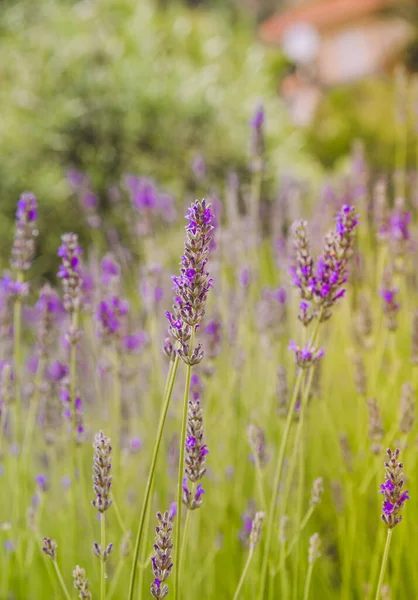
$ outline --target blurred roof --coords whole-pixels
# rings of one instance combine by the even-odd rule
[[[262,41],[269,43],[279,43],[284,32],[290,27],[299,23],[308,23],[320,31],[338,27],[348,22],[372,15],[400,0],[317,0],[312,2],[298,6],[276,14],[262,23],[259,30]]]

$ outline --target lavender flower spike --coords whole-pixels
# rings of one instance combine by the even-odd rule
[[[388,528],[392,529],[401,522],[403,516],[399,514],[406,500],[410,499],[408,490],[403,490],[404,482],[403,463],[398,462],[398,458],[400,453],[398,448],[393,452],[388,448],[387,453],[389,460],[385,464],[385,482],[380,487],[380,493],[382,493],[384,498],[381,518]]]
[[[37,234],[36,226],[37,216],[37,201],[33,194],[27,192],[22,194],[17,204],[16,219],[16,227],[10,263],[13,269],[19,272],[27,271],[30,267],[35,250],[35,245],[34,238]]]
[[[77,311],[80,307],[81,296],[83,280],[82,275],[81,260],[82,250],[78,243],[78,238],[76,234],[72,233],[67,233],[62,236],[62,243],[58,251],[58,256],[62,259],[62,263],[59,269],[57,276],[62,279],[64,292],[64,307],[70,313]]]
[[[154,554],[151,560],[153,573],[155,578],[150,588],[152,596],[158,600],[164,599],[168,593],[168,586],[164,583],[170,574],[173,565],[171,555],[173,547],[172,540],[172,521],[173,517],[171,512],[167,511],[163,514],[157,513],[158,524],[155,530],[156,532],[154,548]]]
[[[91,591],[90,593],[89,589],[89,581],[86,577],[85,570],[77,565],[72,574],[74,581],[74,586],[79,593],[79,599],[90,600],[92,599]]]
[[[208,292],[214,283],[207,270],[207,264],[213,227],[212,223],[214,216],[211,209],[211,205],[204,198],[201,202],[197,201],[190,207],[187,218],[189,222],[186,228],[186,237],[184,249],[184,254],[181,259],[180,268],[180,275],[173,277],[175,296],[172,312],[166,313],[169,323],[169,330],[172,337],[180,343],[179,355],[186,364],[194,365],[201,361],[203,354],[200,345],[190,351],[188,342],[201,321],[205,313],[205,305]]]
[[[112,481],[111,468],[111,454],[112,448],[110,444],[110,439],[106,437],[101,430],[95,437],[93,446],[95,450],[93,466],[93,489],[96,495],[96,499],[92,501],[92,505],[102,514],[112,505],[111,492]]]

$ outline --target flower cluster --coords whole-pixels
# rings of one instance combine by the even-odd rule
[[[89,590],[89,581],[86,577],[86,573],[85,570],[77,565],[72,574],[74,581],[74,586],[79,593],[79,598],[86,600],[91,600],[92,596],[91,592]]]
[[[394,528],[402,519],[402,515],[399,514],[406,500],[409,500],[408,490],[403,490],[404,482],[403,463],[398,462],[399,452],[399,448],[393,452],[388,448],[387,453],[389,460],[384,463],[386,473],[385,476],[385,483],[380,486],[380,493],[382,493],[384,499],[382,509],[382,519],[389,529]]]
[[[200,323],[205,313],[205,305],[208,292],[212,285],[213,281],[207,270],[208,257],[211,238],[213,215],[210,204],[203,200],[201,202],[197,201],[190,207],[187,217],[189,222],[186,228],[186,237],[184,249],[184,254],[181,259],[180,268],[180,275],[173,277],[175,296],[172,312],[166,313],[170,326],[170,334],[180,345],[178,352],[183,361],[190,365],[197,364],[203,357],[200,343],[195,349],[189,349],[189,342],[192,332]]]
[[[312,564],[321,556],[320,548],[321,550],[321,541],[320,537],[318,533],[314,533],[310,538],[309,542],[308,561],[311,565]]]
[[[116,296],[114,296],[106,300],[101,301],[97,307],[96,316],[100,335],[104,340],[108,342],[118,337],[122,332],[125,319],[129,311],[129,302]]]
[[[265,433],[260,427],[250,424],[247,431],[248,435],[248,439],[252,452],[250,459],[254,462],[258,463],[259,466],[262,467],[267,463],[268,457],[266,451],[266,446]]]
[[[158,600],[161,600],[167,596],[168,592],[168,586],[164,583],[170,574],[173,565],[171,557],[173,548],[172,539],[172,524],[173,516],[168,510],[163,514],[157,513],[158,524],[155,530],[156,532],[154,547],[154,554],[151,560],[153,573],[155,578],[150,588],[152,596]]]
[[[102,430],[95,437],[93,446],[95,450],[93,465],[93,489],[96,495],[96,499],[92,501],[92,505],[102,514],[112,505],[111,492],[112,481],[111,468],[111,456],[112,448],[110,444],[110,439],[103,434]]]
[[[56,558],[56,551],[57,545],[56,541],[46,537],[45,538],[44,536],[43,541],[42,551],[53,560],[57,559]]]
[[[292,339],[289,344],[289,349],[295,353],[296,364],[301,368],[305,369],[310,367],[314,364],[321,358],[324,356],[324,348],[318,349],[312,345],[308,341],[304,348],[299,347]]]
[[[37,216],[37,201],[33,194],[27,192],[22,194],[17,204],[16,219],[16,227],[10,262],[12,268],[19,272],[27,271],[30,267],[35,250],[35,243],[34,238],[37,234],[36,226]]]
[[[323,252],[318,258],[315,268],[310,251],[306,222],[300,221],[295,224],[294,231],[294,246],[295,252],[294,263],[291,268],[292,281],[300,290],[301,300],[299,318],[306,327],[313,317],[320,313],[322,322],[326,320],[332,315],[331,310],[334,305],[345,293],[345,289],[342,287],[347,280],[347,266],[353,250],[355,230],[358,222],[354,207],[345,204],[337,214],[335,228],[326,235]]]
[[[399,311],[400,307],[400,303],[396,301],[396,296],[399,291],[397,288],[385,288],[380,289],[380,295],[383,301],[383,311],[385,316],[386,322],[386,326],[389,331],[395,331],[398,325],[397,322],[397,315]]]
[[[261,532],[265,516],[265,512],[256,512],[252,525],[250,534],[249,539],[250,546],[250,550],[253,551],[259,540],[261,535]]]
[[[72,233],[67,233],[62,236],[62,243],[58,251],[58,256],[62,259],[62,263],[59,269],[57,276],[62,279],[63,283],[64,297],[64,307],[70,314],[80,309],[83,280],[81,262],[82,249],[78,244],[78,238],[76,234]]]
[[[203,419],[203,413],[198,394],[194,394],[194,396],[189,402],[187,420],[187,427],[185,447],[185,472],[186,476],[183,481],[183,503],[190,509],[197,509],[202,503],[202,496],[205,492],[201,484],[198,485],[194,494],[188,489],[187,483],[187,479],[193,484],[202,479],[206,472],[206,457],[209,452],[204,442]]]

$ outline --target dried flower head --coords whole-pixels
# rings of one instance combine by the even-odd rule
[[[170,574],[173,564],[171,559],[173,546],[172,541],[172,516],[168,510],[163,514],[158,511],[157,516],[158,524],[155,530],[156,532],[154,547],[154,554],[151,560],[153,573],[155,578],[151,586],[151,593],[154,598],[161,600],[167,596],[168,592],[168,586],[164,583]]]
[[[320,503],[323,492],[324,492],[323,479],[324,478],[320,477],[316,479],[315,479],[313,483],[311,494],[310,503],[312,505],[316,505]]]
[[[91,592],[89,590],[89,581],[86,577],[86,573],[85,570],[77,565],[73,572],[74,586],[79,593],[79,598],[86,600],[91,600],[92,596]]]
[[[261,532],[265,516],[265,512],[256,512],[252,525],[251,531],[249,539],[250,547],[250,551],[253,551],[259,540],[261,535]]]
[[[93,489],[96,495],[96,499],[92,501],[92,505],[102,514],[112,505],[111,492],[112,481],[111,468],[111,456],[112,448],[110,444],[110,439],[104,435],[102,431],[95,435],[93,447],[95,448],[93,467]]]
[[[321,541],[320,537],[318,533],[314,533],[310,538],[309,542],[310,540],[308,555],[308,560],[310,564],[313,564],[321,555],[320,548],[321,550]]]
[[[71,313],[80,308],[83,282],[81,262],[82,250],[78,243],[78,236],[73,233],[68,233],[61,236],[62,243],[58,250],[58,255],[62,261],[57,276],[62,279],[64,294],[64,306],[67,311]]]
[[[400,453],[398,448],[393,453],[389,448],[387,451],[389,461],[384,463],[385,469],[385,483],[380,486],[380,493],[382,493],[384,498],[381,518],[390,530],[402,521],[402,517],[399,513],[403,506],[406,500],[409,500],[408,490],[403,490],[404,482],[403,464],[397,461]]]
[[[249,426],[247,431],[249,444],[251,448],[252,452],[251,459],[261,467],[267,463],[266,444],[265,435],[263,429],[252,424]]]

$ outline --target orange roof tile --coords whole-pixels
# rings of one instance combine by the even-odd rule
[[[277,14],[262,23],[259,30],[262,41],[269,43],[279,43],[284,32],[289,27],[300,22],[308,23],[316,27],[319,31],[338,26],[350,21],[372,14],[389,5],[398,0],[328,0],[300,6]]]

